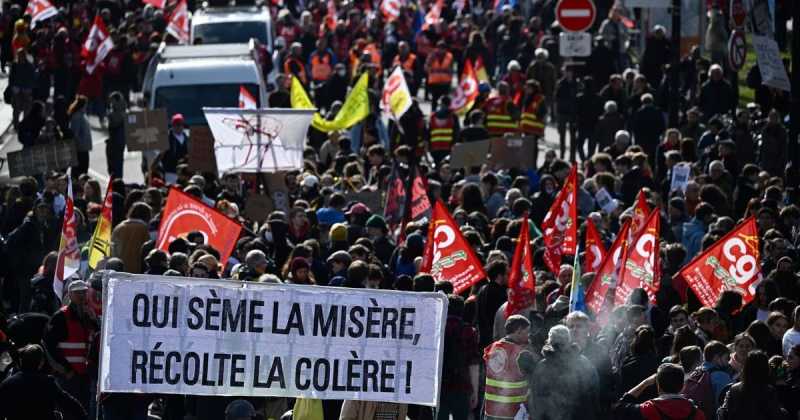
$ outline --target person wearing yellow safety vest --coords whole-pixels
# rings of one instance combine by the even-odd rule
[[[524,95],[521,104],[521,115],[519,123],[519,130],[521,135],[525,136],[532,137],[536,144],[534,148],[534,163],[538,157],[538,140],[544,137],[545,126],[544,122],[547,111],[545,104],[545,97],[541,92],[541,88],[539,84],[536,80],[531,79],[526,82],[524,89]]]
[[[450,110],[451,100],[449,96],[444,96],[441,100],[438,109],[430,116],[429,123],[429,150],[438,168],[441,161],[449,155],[452,149],[454,143],[458,141],[460,129],[459,121],[456,115]]]
[[[428,56],[425,64],[425,68],[427,76],[427,91],[431,96],[431,106],[437,108],[439,98],[449,93],[451,86],[453,74],[453,55],[447,50],[447,46],[445,42],[441,40],[436,43],[436,49]]]
[[[530,321],[523,315],[512,315],[505,322],[505,337],[493,343],[485,349],[484,354],[486,382],[484,393],[484,414],[487,419],[513,419],[519,411],[530,412],[527,406],[529,385],[528,379],[535,367],[535,358],[528,348],[530,328]]]
[[[515,120],[517,109],[510,95],[510,90],[509,85],[505,82],[499,82],[497,87],[498,95],[487,100],[482,109],[486,116],[486,125],[491,137],[502,137],[507,133],[516,133],[518,129],[518,124]]]

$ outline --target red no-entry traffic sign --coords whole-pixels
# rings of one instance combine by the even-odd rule
[[[565,31],[576,32],[582,32],[588,30],[594,22],[596,17],[596,8],[592,0],[559,0],[556,6],[556,17],[560,25]]]
[[[746,57],[746,41],[743,32],[735,29],[731,34],[728,45],[728,62],[732,69],[738,71],[743,67]]]

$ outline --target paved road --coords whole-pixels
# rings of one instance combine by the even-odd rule
[[[93,148],[90,154],[90,165],[89,174],[100,181],[101,185],[105,185],[108,180],[108,175],[104,141],[108,135],[106,130],[101,128],[96,118],[90,116],[90,124],[92,128]],[[2,103],[0,107],[0,148],[0,158],[5,158],[8,153],[21,149],[21,145],[17,140],[13,128],[6,128],[10,125],[11,115],[10,105]],[[140,168],[141,152],[125,152],[124,177],[128,183],[143,183],[143,177]],[[551,125],[547,125],[545,135],[545,141],[540,143],[539,161],[537,165],[542,163],[544,159],[544,151],[551,149],[558,150],[558,139],[557,130]],[[7,165],[3,165],[0,175],[0,183],[14,182],[16,179],[10,179]],[[5,87],[6,79],[5,75],[0,75],[0,93]],[[423,112],[429,112],[430,108],[429,103],[422,103]]]

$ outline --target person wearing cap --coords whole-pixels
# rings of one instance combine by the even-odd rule
[[[447,50],[447,46],[444,40],[439,40],[434,51],[427,57],[425,64],[425,69],[427,77],[427,90],[431,97],[431,105],[432,109],[438,109],[438,104],[439,98],[449,93],[453,74],[453,55]]]
[[[189,148],[189,137],[185,130],[185,121],[182,114],[176,112],[171,119],[171,126],[169,130],[168,137],[169,144],[168,149],[161,153],[160,159],[165,175],[165,181],[169,184],[175,183],[177,179],[177,167],[180,162],[186,158]]]
[[[347,221],[347,241],[354,244],[355,240],[365,235],[366,228],[365,225],[372,212],[364,203],[358,202],[350,207],[345,214]]]
[[[341,283],[347,278],[347,270],[352,260],[350,254],[343,250],[339,250],[330,255],[327,259],[327,263],[331,266],[331,282],[328,284],[334,286],[342,284],[335,284],[334,278],[338,277],[341,278]]]
[[[87,362],[90,344],[90,338],[99,328],[97,320],[88,305],[87,294],[89,286],[85,281],[74,279],[67,286],[68,304],[60,308],[51,318],[44,337],[45,348],[51,361],[51,366],[59,375],[58,379],[63,388],[78,399],[81,404],[88,407],[90,379]]]

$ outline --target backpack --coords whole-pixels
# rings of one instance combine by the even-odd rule
[[[715,368],[708,370],[698,367],[690,373],[681,392],[682,395],[691,400],[703,411],[707,419],[712,419],[716,418],[717,404],[716,398],[714,394],[711,378],[712,373],[721,369]]]

